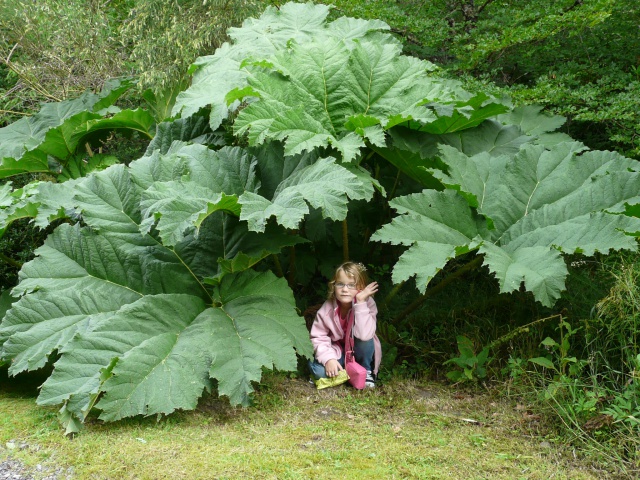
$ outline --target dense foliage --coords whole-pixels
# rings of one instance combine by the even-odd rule
[[[568,117],[565,131],[591,148],[615,150],[633,158],[639,158],[638,136],[640,91],[637,54],[640,42],[637,32],[640,16],[636,0],[604,0],[566,1],[546,0],[535,2],[520,0],[474,2],[463,0],[456,1],[376,0],[357,2],[336,0],[335,5],[344,14],[385,20],[403,38],[406,46],[413,54],[436,62],[452,74],[497,95],[509,94],[516,104],[525,105],[533,103],[544,105],[548,111]]]
[[[234,403],[246,404],[263,368],[296,369],[296,355],[312,355],[305,324],[296,311],[292,290],[347,255],[350,238],[390,260],[396,284],[415,276],[418,289],[423,292],[437,272],[456,256],[479,258],[496,277],[502,292],[524,289],[543,305],[553,305],[563,291],[567,270],[562,253],[589,255],[621,249],[635,250],[640,221],[631,214],[640,202],[640,173],[637,163],[614,153],[592,151],[556,131],[563,119],[542,115],[537,108],[516,108],[485,93],[469,93],[457,83],[439,75],[433,63],[404,55],[386,23],[342,17],[329,22],[327,6],[289,3],[229,30],[231,41],[192,65],[192,85],[177,96],[172,119],[160,123],[145,111],[112,109],[119,86],[70,101],[45,105],[39,113],[0,129],[3,176],[26,172],[60,173],[57,183],[41,182],[13,191],[7,182],[0,190],[2,230],[18,217],[32,217],[43,227],[55,219],[66,218],[20,272],[20,283],[2,305],[14,301],[0,325],[0,361],[10,362],[11,375],[55,362],[53,372],[41,389],[40,404],[62,404],[61,419],[73,431],[95,406],[107,420],[193,408],[203,391],[215,388]],[[136,130],[153,138],[144,156],[126,165],[109,161],[92,168],[78,168],[77,149],[105,130]],[[385,226],[393,208],[399,214]],[[410,248],[387,248],[382,242]]]
[[[520,289],[522,283],[543,305],[552,306],[565,288],[565,279],[568,272],[560,253],[581,253],[587,256],[618,249],[636,249],[635,240],[625,232],[640,232],[640,220],[620,214],[628,202],[640,202],[638,187],[640,180],[637,162],[609,152],[588,152],[578,156],[584,147],[577,143],[564,142],[549,148],[524,144],[514,156],[493,156],[483,153],[470,157],[451,147],[441,146],[441,157],[449,170],[432,172],[449,188],[443,192],[431,190],[392,200],[391,205],[401,215],[374,235],[373,239],[412,246],[400,259],[394,271],[394,281],[400,282],[415,274],[420,288],[424,289],[431,279],[449,259],[477,248],[490,270],[499,280],[501,293]]]

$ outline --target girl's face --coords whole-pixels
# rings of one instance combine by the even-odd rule
[[[344,271],[340,270],[336,276],[334,290],[336,300],[342,305],[351,305],[358,291],[357,285],[354,277],[348,276]],[[345,285],[339,287],[338,285]]]

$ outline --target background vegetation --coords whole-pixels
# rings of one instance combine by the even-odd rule
[[[578,254],[568,262],[570,274],[566,296],[552,309],[544,308],[523,291],[498,296],[498,283],[481,268],[432,293],[419,308],[400,320],[395,317],[416,298],[415,290],[403,288],[381,314],[380,333],[385,342],[383,381],[396,376],[418,377],[426,374],[472,385],[483,385],[535,405],[536,412],[554,412],[557,431],[567,441],[577,443],[630,472],[638,468],[638,429],[640,425],[638,327],[640,311],[640,268],[635,254],[617,254],[586,260]],[[515,104],[541,104],[547,112],[568,117],[563,131],[594,149],[613,150],[640,160],[640,47],[637,33],[640,11],[635,0],[531,1],[396,1],[374,0],[366,2],[335,1],[334,18],[342,15],[381,19],[390,25],[409,53],[435,62],[449,77],[463,79],[468,87],[510,96]],[[223,41],[226,28],[263,9],[265,2],[223,1],[158,2],[153,0],[98,2],[54,1],[33,2],[0,0],[0,127],[38,110],[40,102],[78,97],[86,88],[97,92],[108,77],[134,76],[149,103],[138,103],[139,95],[124,95],[121,106],[146,106],[159,121],[167,117],[178,91],[186,85],[188,65],[198,56],[209,54]],[[16,222],[0,241],[0,254],[15,260],[0,263],[0,290],[15,286],[19,265],[30,257],[46,235],[25,221]],[[302,312],[322,300],[324,278],[298,264],[298,302]],[[116,135],[104,139],[100,152],[130,159],[140,157],[148,143],[135,136],[129,139]],[[381,297],[391,293],[390,263],[382,253],[370,266],[371,274],[382,284]],[[409,178],[389,179],[390,188],[411,188]],[[34,175],[26,175],[13,182],[27,184]]]
[[[370,2],[334,2],[341,13],[385,20],[404,40],[405,48],[413,54],[433,61],[457,78],[463,77],[473,84],[479,83],[495,92],[508,94],[516,104],[541,104],[548,111],[568,117],[565,132],[592,148],[616,150],[634,158],[639,158],[640,150],[638,105],[639,91],[637,26],[640,20],[640,10],[632,0],[539,1],[534,3],[516,0],[506,2],[465,0],[424,2],[407,0],[399,1],[374,0]]]

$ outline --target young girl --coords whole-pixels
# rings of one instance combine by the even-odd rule
[[[315,361],[308,361],[313,376],[317,378],[335,377],[344,367],[344,337],[348,320],[352,312],[355,316],[353,328],[354,340],[354,359],[367,370],[366,387],[375,387],[375,380],[381,360],[381,344],[375,333],[377,308],[372,296],[378,289],[377,281],[367,284],[366,268],[360,263],[345,262],[336,269],[333,280],[328,283],[328,298],[318,311],[310,332],[310,337],[315,351]]]

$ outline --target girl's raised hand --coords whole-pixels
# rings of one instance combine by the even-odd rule
[[[378,291],[378,286],[377,282],[372,282],[366,286],[363,290],[359,291],[356,295],[356,303],[366,302],[367,299]]]

